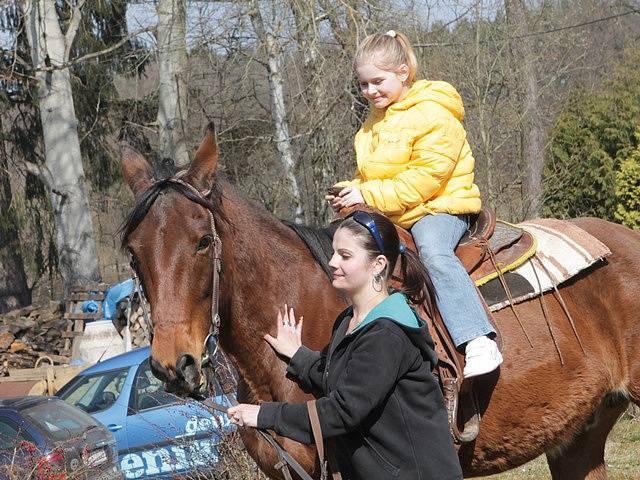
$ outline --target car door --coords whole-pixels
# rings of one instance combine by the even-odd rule
[[[135,367],[123,367],[123,368],[90,374],[80,375],[74,379],[72,384],[66,387],[60,395],[62,399],[86,412],[109,429],[113,433],[119,450],[123,449],[127,443],[125,427],[129,405],[129,392],[136,371]]]
[[[217,460],[216,444],[220,441],[216,419],[196,402],[181,399],[165,391],[162,382],[153,375],[150,369],[148,359],[141,363],[135,376],[130,401],[130,407],[126,422],[126,428],[129,450],[126,456],[121,457],[121,466],[126,478],[157,477],[179,472],[183,473],[197,469],[205,470],[214,465]]]

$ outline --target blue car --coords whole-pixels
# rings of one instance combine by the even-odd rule
[[[176,474],[205,473],[214,469],[218,458],[217,444],[221,441],[221,434],[234,428],[226,415],[211,411],[198,402],[179,398],[165,391],[162,382],[154,377],[149,366],[149,346],[125,353],[101,362],[83,371],[62,388],[57,395],[69,403],[85,411],[113,432],[117,443],[120,467],[126,479],[149,478],[173,478]],[[229,405],[223,395],[213,398],[217,403]]]

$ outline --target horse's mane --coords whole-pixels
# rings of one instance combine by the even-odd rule
[[[284,220],[281,221],[294,231],[302,240],[308,248],[316,261],[321,267],[330,280],[332,279],[332,271],[329,266],[329,262],[333,251],[332,244],[333,236],[337,227],[337,223],[332,223],[325,228],[320,228],[303,225]]]
[[[222,190],[221,183],[217,178],[212,187],[208,196],[204,199],[196,195],[191,189],[184,185],[173,181],[171,177],[167,177],[160,180],[156,181],[146,189],[137,197],[134,205],[119,230],[119,233],[122,235],[121,246],[125,247],[129,236],[140,224],[159,195],[168,190],[174,190],[180,193],[192,201],[199,204],[208,209],[213,213],[215,219],[221,221],[215,223],[219,228],[228,223],[228,219],[222,209]]]

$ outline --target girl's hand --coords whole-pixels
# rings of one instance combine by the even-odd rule
[[[339,198],[340,193],[347,187],[333,186],[328,189],[328,193],[325,196],[325,200],[327,200],[335,213],[339,211],[339,206],[338,208],[334,205],[335,201]]]
[[[243,426],[257,428],[257,422],[260,406],[249,404],[240,404],[228,409],[227,414],[228,417],[231,422],[239,426]]]
[[[339,210],[342,208],[347,208],[358,204],[362,204],[366,203],[360,191],[357,187],[345,187],[340,193],[332,202],[332,207],[335,210]]]
[[[286,303],[284,306],[284,314],[278,311],[277,320],[277,337],[275,338],[268,334],[263,337],[277,353],[286,357],[291,358],[302,344],[301,338],[301,334],[303,322],[303,316],[296,325],[294,309],[288,309]]]

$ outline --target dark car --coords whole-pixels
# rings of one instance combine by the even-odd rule
[[[5,399],[0,400],[0,479],[70,480],[75,479],[107,480],[123,478],[117,467],[117,453],[115,440],[111,432],[84,412],[55,397],[37,397],[31,396]]]

